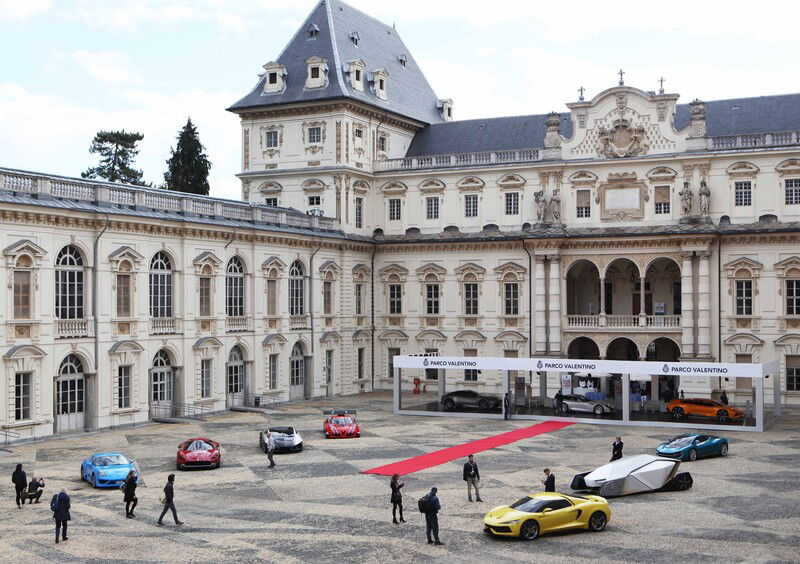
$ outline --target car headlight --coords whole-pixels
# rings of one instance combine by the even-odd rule
[[[98,475],[102,477],[105,477],[106,475],[105,471],[101,470],[98,470]]]
[[[212,456],[214,458],[219,458],[220,456],[220,452],[219,451],[215,452]]]
[[[502,522],[503,525],[515,525],[519,523],[520,521],[520,519],[515,519],[517,520],[514,520]]]
[[[302,442],[302,437],[299,435],[295,435],[293,438],[293,444],[296,445]]]

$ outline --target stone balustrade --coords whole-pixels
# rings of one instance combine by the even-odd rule
[[[373,171],[378,172],[444,168],[478,166],[490,166],[494,164],[506,164],[536,162],[542,159],[540,148],[525,149],[437,155],[377,160],[373,162]]]
[[[707,149],[712,150],[749,149],[764,147],[776,147],[796,145],[800,145],[800,131],[785,131],[783,132],[776,132],[738,135],[732,136],[721,136],[709,137],[707,140]]]

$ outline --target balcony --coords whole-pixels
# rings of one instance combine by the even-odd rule
[[[226,332],[242,332],[250,330],[247,316],[230,316],[226,318]]]
[[[175,334],[180,333],[180,324],[178,319],[173,317],[165,317],[163,318],[151,318],[150,329],[150,333],[155,335],[168,334]]]
[[[448,168],[480,167],[485,166],[535,162],[543,159],[539,148],[525,149],[438,155],[376,160],[373,164],[373,171],[378,172],[416,170]]]
[[[780,147],[796,145],[800,145],[800,131],[784,131],[782,132],[775,132],[737,135],[733,136],[718,136],[709,138],[707,146],[708,150],[720,150],[753,149],[771,147]]]
[[[303,314],[301,315],[291,315],[289,319],[290,325],[290,329],[304,329],[308,328],[309,324],[308,315]]]
[[[55,322],[55,338],[59,339],[68,338],[93,337],[93,324],[87,319],[57,319]]]
[[[591,329],[601,331],[634,330],[652,330],[656,328],[669,331],[681,331],[681,315],[675,315],[598,315],[582,314],[578,315],[565,315],[565,330],[578,329]]]

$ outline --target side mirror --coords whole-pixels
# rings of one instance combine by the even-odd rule
[[[548,507],[549,508],[545,508],[542,512],[543,514],[552,511],[552,509]]]

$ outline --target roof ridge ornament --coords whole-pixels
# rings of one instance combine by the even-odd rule
[[[625,73],[626,74],[621,68],[618,73],[620,77],[618,85],[620,86],[624,86],[624,81],[623,77]]]

